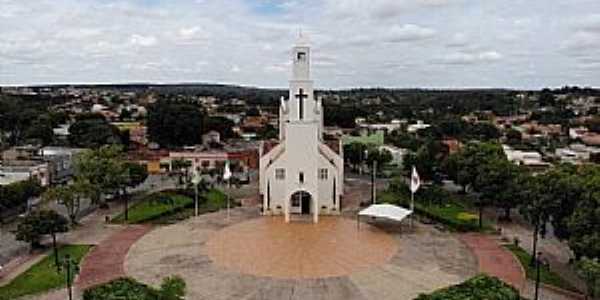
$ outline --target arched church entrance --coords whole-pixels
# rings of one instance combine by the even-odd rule
[[[312,196],[307,192],[303,191],[299,191],[292,194],[290,201],[291,201],[291,213],[302,214],[310,214],[312,209]]]

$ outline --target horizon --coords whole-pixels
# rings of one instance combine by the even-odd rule
[[[0,84],[0,88],[53,88],[66,86],[73,87],[79,87],[90,86],[95,87],[118,86],[202,86],[221,86],[248,89],[271,90],[289,90],[287,86],[272,87],[266,86],[246,85],[235,83],[207,82],[123,82],[91,82],[87,83],[84,82],[80,83],[45,83],[4,85]],[[365,89],[404,90],[442,91],[460,91],[479,90],[483,91],[488,90],[496,90],[533,92],[545,89],[555,90],[563,88],[574,88],[598,90],[600,87],[590,86],[566,85],[560,86],[548,86],[537,88],[525,89],[510,87],[423,87],[405,87],[383,86],[363,86],[349,87],[327,88],[315,87],[315,91],[323,92],[324,91],[345,91]]]
[[[106,1],[44,0],[36,1],[0,0],[0,86],[61,84],[65,82],[88,84],[142,82],[173,84],[184,82],[208,82],[282,89],[287,86],[290,49],[300,29],[309,36],[313,49],[315,86],[328,89],[367,87],[458,89],[502,89],[535,90],[547,87],[576,86],[600,86],[600,2],[592,0],[558,0],[551,4],[543,0],[515,1],[509,5],[499,0],[474,3],[466,0],[375,0],[368,3],[356,0],[339,1],[329,0],[233,0],[225,2],[214,0],[138,0]]]

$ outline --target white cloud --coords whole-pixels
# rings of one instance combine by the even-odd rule
[[[460,52],[448,54],[433,60],[434,62],[439,64],[460,65],[465,65],[496,62],[502,60],[503,55],[495,51],[485,51],[487,52],[473,53],[468,53]]]
[[[466,34],[462,33],[455,33],[446,44],[446,46],[451,47],[464,47],[468,45],[469,44],[469,40]]]
[[[433,29],[427,28],[412,24],[405,24],[407,25],[399,26],[395,25],[390,29],[387,37],[387,41],[392,42],[402,42],[415,41],[419,40],[428,39],[434,36],[436,32]]]
[[[313,45],[313,73],[318,87],[391,86],[407,87],[474,86],[543,86],[582,82],[600,85],[600,73],[593,58],[600,57],[600,2],[591,0],[560,0],[549,10],[547,0],[516,1],[508,6],[501,0],[474,1],[458,0],[206,0],[155,1],[125,0],[113,1],[57,0],[0,0],[0,84],[63,82],[120,82],[143,81],[178,82],[218,82],[281,87],[287,85],[289,70],[289,50],[301,28],[310,35]],[[274,5],[270,11],[256,10],[266,3]],[[459,64],[462,68],[444,68],[449,64]],[[517,78],[507,74],[526,74]],[[485,77],[473,75],[486,71]]]
[[[157,38],[153,36],[145,36],[137,34],[133,34],[130,38],[130,43],[135,46],[149,47],[152,46],[156,45],[157,41]]]

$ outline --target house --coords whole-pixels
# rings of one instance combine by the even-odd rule
[[[539,152],[535,151],[531,151],[513,150],[510,146],[504,145],[502,147],[505,154],[508,160],[516,164],[534,168],[544,168],[552,165],[542,160],[542,156]]]
[[[44,147],[39,150],[38,154],[41,158],[43,160],[49,163],[52,183],[66,183],[74,176],[74,161],[77,154],[81,153],[85,149],[61,147]]]
[[[38,181],[42,187],[49,186],[51,182],[50,175],[49,164],[45,162],[27,161],[19,161],[19,163],[14,165],[6,166],[4,165],[0,167],[0,185],[6,185],[20,181],[34,179]]]

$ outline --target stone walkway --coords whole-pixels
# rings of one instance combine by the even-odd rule
[[[131,247],[125,262],[125,273],[143,282],[157,286],[165,276],[174,275],[182,276],[188,284],[188,299],[345,299],[412,299],[420,294],[461,282],[478,273],[477,261],[468,248],[451,234],[440,232],[428,226],[416,226],[415,230],[402,233],[394,232],[388,233],[397,245],[397,250],[387,262],[340,276],[307,278],[277,278],[247,274],[216,264],[209,255],[208,244],[229,226],[255,221],[259,217],[255,209],[236,208],[232,212],[230,221],[227,220],[224,212],[209,214],[168,226],[157,228],[143,237]],[[247,245],[237,245],[241,248],[237,255],[244,255],[244,249],[249,249],[254,246],[249,241]],[[253,243],[276,243],[266,237]]]
[[[151,230],[152,226],[140,225],[133,225],[124,228],[103,241],[98,246],[94,247],[90,253],[86,256],[81,265],[81,272],[78,277],[76,282],[76,286],[79,290],[83,290],[91,286],[101,283],[107,282],[111,280],[125,275],[123,265],[125,257],[131,246],[140,238]]]

